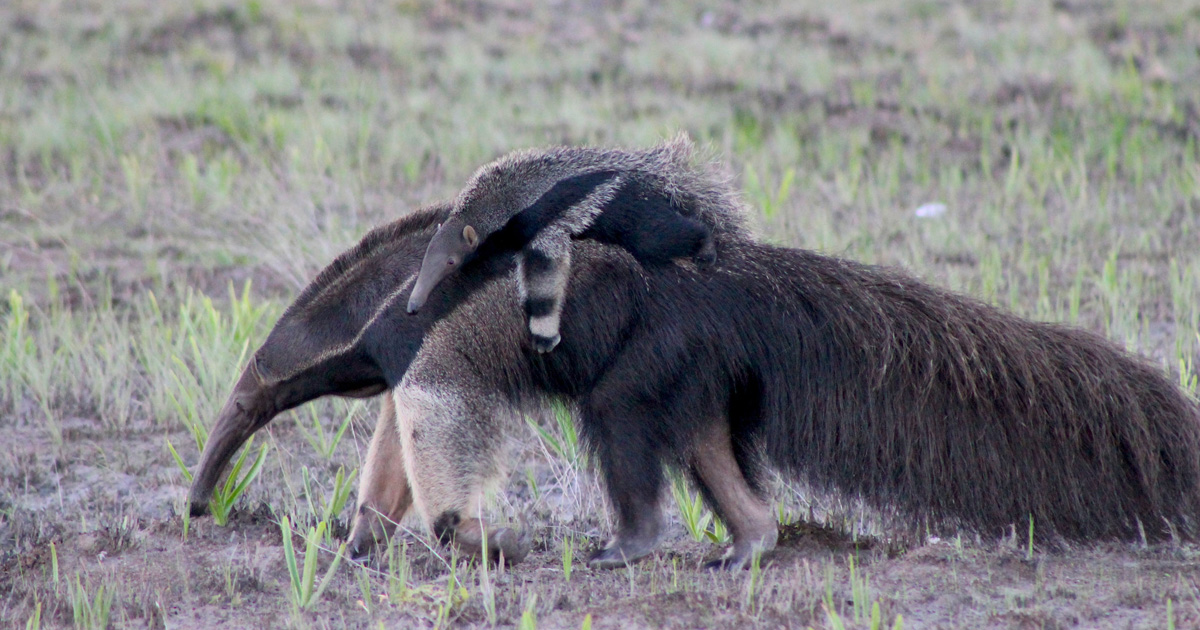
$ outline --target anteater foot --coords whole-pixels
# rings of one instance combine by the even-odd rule
[[[716,262],[717,257],[716,246],[711,238],[704,242],[693,257],[694,262],[700,266],[708,266]]]
[[[705,563],[703,568],[712,571],[734,571],[751,568],[752,564],[753,554],[732,554],[732,555]],[[764,567],[769,563],[765,556],[760,561],[760,567]]]
[[[588,566],[593,569],[611,569],[624,567],[636,560],[636,558],[629,558],[620,550],[616,548],[610,548],[601,550],[593,555],[588,561]]]
[[[609,547],[596,552],[588,561],[588,566],[593,569],[610,569],[624,567],[648,555],[654,548],[654,544],[622,544],[618,542]]]
[[[524,560],[531,548],[529,537],[510,528],[501,528],[488,533],[490,560],[498,562],[502,556],[506,565],[514,565]]]
[[[489,528],[478,518],[462,518],[455,512],[449,511],[442,514],[433,524],[432,531],[440,543],[454,545],[463,553],[473,556],[481,556],[486,542],[488,561],[499,562],[502,555],[507,566],[521,562],[528,555],[531,546],[528,536],[510,528]]]

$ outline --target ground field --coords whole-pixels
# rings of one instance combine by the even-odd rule
[[[1028,546],[1028,523],[1001,541],[927,536],[918,524],[893,523],[854,500],[779,484],[784,548],[766,569],[729,574],[703,572],[696,567],[720,552],[720,535],[683,485],[667,506],[674,523],[662,551],[627,571],[592,572],[581,562],[611,531],[602,495],[564,426],[547,417],[517,435],[513,473],[492,511],[535,535],[532,557],[514,570],[489,570],[428,548],[419,530],[397,537],[390,553],[365,565],[338,563],[324,592],[305,603],[303,563],[314,557],[318,585],[346,528],[346,477],[357,471],[378,403],[318,403],[280,417],[255,442],[267,447],[264,464],[225,524],[179,516],[187,481],[167,446],[193,466],[198,452],[193,429],[211,423],[244,359],[308,278],[373,225],[454,193],[477,165],[510,149],[552,143],[646,144],[682,129],[724,158],[753,207],[764,239],[894,266],[1038,319],[1068,321],[1102,333],[1154,359],[1195,394],[1200,328],[1200,5],[1196,1],[869,1],[834,9],[829,3],[414,1],[374,2],[15,0],[0,8],[0,627],[468,627],[1163,628],[1200,626],[1200,548],[1111,544],[1055,550]],[[280,523],[287,516],[300,566],[291,578]],[[305,552],[305,534],[323,520],[333,535],[312,538],[324,551]]]

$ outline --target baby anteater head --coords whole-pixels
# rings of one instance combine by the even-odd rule
[[[407,311],[411,314],[416,313],[425,303],[433,289],[444,279],[459,268],[473,256],[479,245],[479,236],[474,227],[458,217],[449,217],[439,228],[429,243],[423,261],[408,302]]]

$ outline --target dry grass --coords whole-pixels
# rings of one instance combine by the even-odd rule
[[[898,266],[1035,318],[1078,323],[1147,354],[1196,392],[1200,321],[1200,9],[1196,2],[865,2],[834,10],[815,0],[776,4],[445,2],[75,2],[20,0],[0,6],[0,451],[0,625],[118,627],[508,625],[622,627],[872,627],[873,604],[886,628],[901,614],[906,627],[1188,627],[1200,622],[1200,566],[1194,547],[1102,545],[1052,553],[1028,549],[1020,526],[1009,541],[928,540],[918,532],[881,529],[879,516],[850,501],[780,484],[781,517],[830,525],[793,525],[773,566],[730,576],[696,570],[719,547],[692,539],[679,519],[663,551],[628,571],[591,572],[578,563],[610,531],[601,494],[586,468],[565,460],[531,429],[519,439],[515,471],[493,510],[535,533],[535,553],[516,570],[490,571],[426,547],[419,532],[398,536],[394,552],[363,567],[343,562],[311,611],[294,606],[279,524],[284,515],[296,526],[298,551],[332,499],[338,467],[357,468],[373,407],[323,402],[281,418],[262,438],[272,446],[266,465],[225,528],[176,516],[186,485],[165,445],[169,439],[194,464],[190,426],[211,421],[245,355],[310,275],[376,223],[453,193],[477,165],[512,148],[562,142],[646,144],[682,128],[727,158],[770,240]],[[345,532],[345,516],[336,516],[326,550]],[[568,581],[563,565],[569,539],[575,564]],[[318,582],[331,562],[327,552],[314,569]]]

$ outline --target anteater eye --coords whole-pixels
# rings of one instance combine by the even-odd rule
[[[449,258],[447,261],[447,266],[452,267],[456,265],[457,264],[457,260],[453,258]]]

